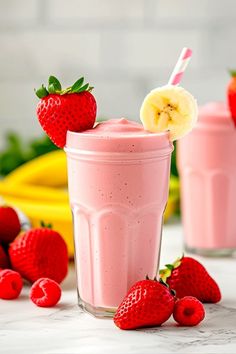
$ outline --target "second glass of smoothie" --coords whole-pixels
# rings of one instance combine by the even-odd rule
[[[144,279],[147,275],[151,278],[155,277],[158,272],[163,215],[167,200],[170,168],[170,158],[173,147],[168,137],[168,133],[147,133],[140,124],[124,119],[112,119],[99,124],[93,129],[81,133],[67,132],[67,139],[66,150],[68,165],[69,196],[74,220],[74,233],[77,275],[79,303],[83,309],[98,317],[111,317],[129,289],[136,281]]]
[[[200,108],[198,123],[191,133],[178,142],[177,149],[177,159],[180,176],[181,186],[181,192],[182,216],[184,231],[185,247],[187,251],[206,256],[222,256],[233,255],[236,251],[236,224],[235,211],[236,189],[236,130],[230,113],[226,105],[221,102],[210,102]]]

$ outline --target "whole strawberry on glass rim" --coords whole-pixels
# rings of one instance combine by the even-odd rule
[[[71,86],[65,89],[62,89],[61,84],[55,76],[49,76],[48,85],[47,89],[43,84],[38,90],[35,90],[36,95],[41,99],[37,106],[37,110],[36,110],[38,119],[43,129],[55,145],[56,145],[60,148],[65,148],[67,131],[79,132],[84,131],[93,127],[96,117],[97,107],[95,97],[91,94],[92,88],[88,83],[84,84],[84,78],[82,77]]]

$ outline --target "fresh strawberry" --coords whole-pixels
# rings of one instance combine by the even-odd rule
[[[19,233],[21,229],[20,221],[16,212],[12,207],[6,206],[1,206],[0,209],[0,242],[7,244],[13,241]]]
[[[20,294],[22,289],[23,283],[22,279],[19,273],[14,271],[10,269],[0,270],[0,298],[3,299],[9,300],[17,298]]]
[[[114,322],[116,326],[122,329],[133,329],[141,327],[158,326],[167,321],[173,312],[175,300],[174,296],[168,287],[156,280],[151,280],[147,279],[138,282],[133,285],[120,305],[117,310],[114,317]]]
[[[230,71],[231,77],[231,79],[228,85],[227,91],[228,103],[232,118],[236,128],[236,71]]]
[[[206,303],[218,303],[221,299],[221,293],[219,287],[215,281],[208,273],[204,266],[196,260],[190,257],[183,256],[182,258],[177,260],[174,264],[166,264],[167,269],[160,270],[161,279],[169,285],[170,289],[173,289],[176,293],[176,298],[181,298],[185,296],[192,296],[196,297],[200,301]]]
[[[5,251],[3,247],[0,244],[0,269],[1,269],[9,268],[9,264],[10,265],[8,256]]]
[[[173,316],[176,322],[183,326],[193,326],[197,325],[203,320],[205,316],[205,312],[203,304],[196,298],[191,296],[186,296],[176,301],[174,308]]]
[[[67,274],[68,268],[68,255],[66,243],[59,233],[49,228],[37,228],[29,231],[20,237],[19,237],[10,245],[9,254],[12,268],[20,273],[22,277],[31,282],[33,282],[41,278],[46,277],[54,280],[59,283],[64,279]]]
[[[59,284],[53,280],[48,278],[39,278],[32,286],[30,292],[30,299],[31,299],[33,303],[40,307],[51,307],[56,305],[59,301],[61,297],[61,289]]]
[[[42,84],[42,87],[36,91],[36,95],[40,98],[37,108],[37,113],[38,119],[43,129],[56,146],[61,148],[65,147],[67,131],[80,132],[92,128],[95,121],[97,108],[95,98],[90,92],[93,88],[87,84],[83,85],[85,78],[81,78],[75,82],[72,86],[64,90],[62,90],[60,82],[54,76],[50,76],[47,89]]]

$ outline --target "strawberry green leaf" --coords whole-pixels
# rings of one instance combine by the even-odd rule
[[[35,95],[36,93],[37,97],[41,99],[41,98],[46,97],[49,93],[44,85],[42,85],[39,89],[35,90]]]
[[[50,223],[46,224],[48,223],[45,223],[42,219],[40,222],[40,226],[43,228],[47,228],[52,229],[52,224]]]
[[[48,90],[50,86],[53,85],[55,91],[61,91],[62,88],[60,83],[58,79],[56,77],[52,76],[50,76],[48,82]]]
[[[171,264],[167,264],[165,265],[167,269],[172,270],[174,269],[174,266]]]
[[[72,93],[77,92],[77,89],[78,91],[81,87],[84,81],[84,77],[82,77],[79,79],[72,85],[71,90]]]
[[[229,72],[231,76],[232,77],[236,77],[236,70],[231,70],[230,68]]]
[[[160,269],[159,272],[160,276],[162,274],[164,274],[166,273],[166,269]]]
[[[56,90],[54,84],[50,84],[48,87],[48,92],[51,94],[55,94],[56,92]]]
[[[89,88],[89,84],[88,83],[86,84],[80,88],[80,89],[75,92],[79,93],[85,91]]]

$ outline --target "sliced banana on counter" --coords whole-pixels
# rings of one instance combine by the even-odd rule
[[[181,87],[177,86],[167,85],[153,90],[146,96],[141,107],[140,113],[140,117],[144,127],[148,131],[157,133],[158,132],[164,132],[169,131],[170,136],[170,140],[174,141],[182,137],[192,130],[197,120],[198,109],[196,100],[190,93]]]

